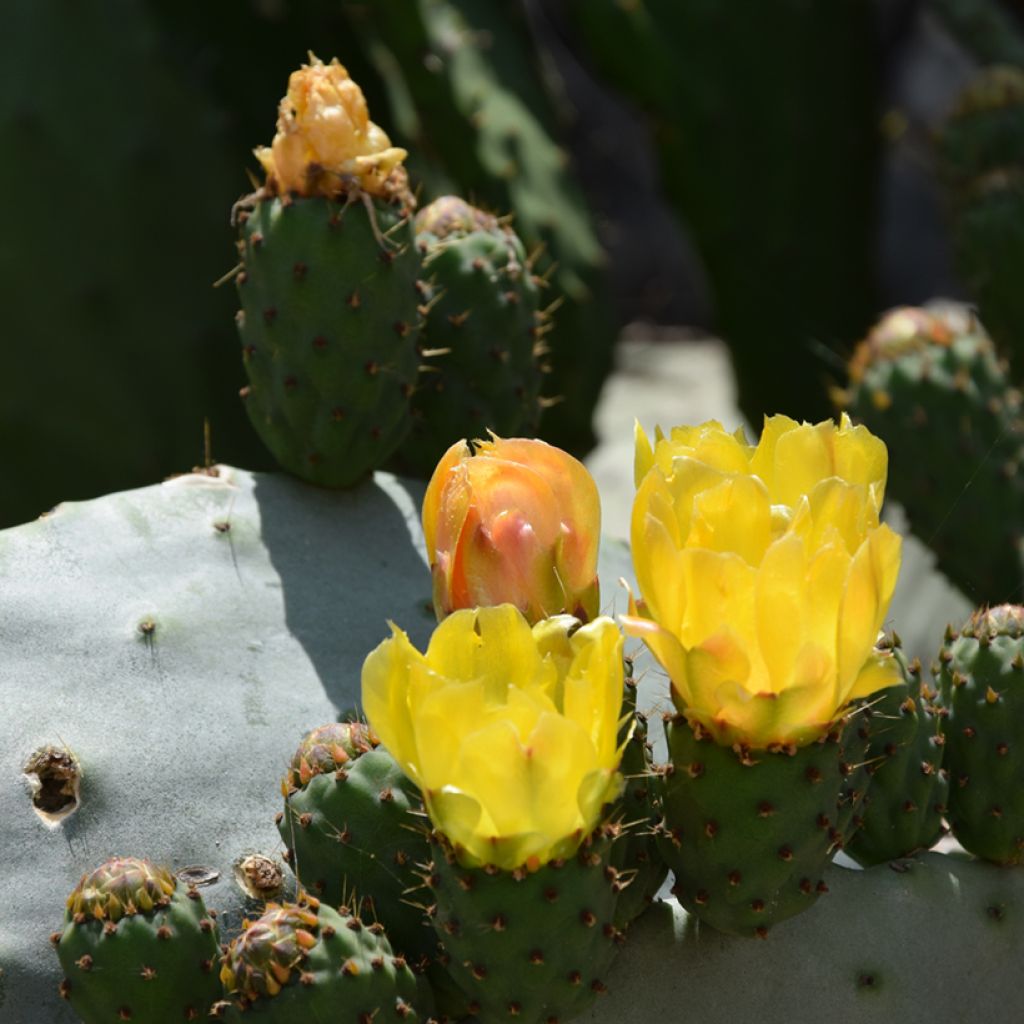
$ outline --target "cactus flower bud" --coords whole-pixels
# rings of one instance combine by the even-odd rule
[[[838,428],[830,421],[812,425],[777,416],[767,419],[757,447],[713,422],[658,434],[655,445],[637,428],[636,465],[637,488],[631,530],[633,556],[643,605],[631,600],[630,615],[622,619],[628,633],[643,638],[670,677],[674,703],[687,718],[702,725],[721,743],[757,748],[805,745],[825,733],[850,701],[896,682],[898,667],[872,651],[893,593],[900,562],[900,538],[878,520],[888,471],[885,443],[844,416]]]
[[[532,622],[566,612],[585,622],[597,616],[599,601],[597,562],[600,527],[600,504],[596,485],[586,468],[572,456],[539,440],[493,438],[489,441],[456,442],[441,459],[428,485],[423,504],[423,529],[433,577],[434,607],[439,619],[457,609],[512,603]]]
[[[389,196],[406,188],[405,172],[401,167],[407,151],[392,146],[388,135],[369,119],[367,105],[361,89],[336,59],[326,65],[311,54],[309,63],[290,75],[287,95],[280,102],[276,134],[270,147],[260,147],[254,152],[268,175],[268,186],[279,192],[293,192],[305,196],[319,195],[333,196],[353,185],[372,195]]]
[[[603,616],[584,626],[567,616],[532,627],[512,605],[455,611],[436,628],[425,654],[418,652],[398,627],[365,659],[362,677],[362,700],[368,720],[407,775],[420,787],[433,825],[448,838],[467,867],[489,863],[503,869],[536,868],[555,858],[570,856],[599,823],[603,807],[618,794],[621,751],[618,738],[623,694],[622,636],[614,622]]]

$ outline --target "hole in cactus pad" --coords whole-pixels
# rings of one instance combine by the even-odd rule
[[[23,772],[30,786],[33,807],[38,816],[49,825],[56,826],[79,807],[81,771],[77,757],[69,750],[63,747],[45,746],[33,752],[24,765]]]
[[[236,882],[246,894],[255,899],[266,900],[275,898],[281,891],[284,879],[282,868],[276,861],[264,855],[256,853],[241,858],[234,866],[234,871]]]

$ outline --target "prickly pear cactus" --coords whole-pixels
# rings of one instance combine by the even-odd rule
[[[198,890],[179,882],[169,871],[137,858],[113,858],[83,877],[68,899],[64,929],[51,936],[65,975],[59,991],[87,1024],[134,1020],[165,1024],[205,1019],[221,991],[215,967],[219,951],[216,921],[208,914]]]
[[[254,427],[283,466],[303,479],[326,486],[347,487],[384,464],[411,427],[409,404],[416,372],[415,335],[418,325],[418,253],[412,242],[411,214],[415,204],[402,163],[405,155],[371,119],[361,88],[336,59],[326,65],[310,53],[310,62],[291,74],[271,145],[254,151],[267,176],[263,186],[234,205],[233,218],[240,228],[235,278],[242,304],[238,321],[249,385],[241,391]]]
[[[453,195],[440,198],[416,214],[416,243],[423,257],[422,276],[432,291],[419,341],[420,375],[412,402],[413,426],[397,457],[404,469],[428,479],[442,456],[457,439],[483,437],[490,431],[502,436],[533,436],[539,419],[542,367],[538,358],[543,352],[544,316],[537,307],[540,290],[521,240],[509,226]]]
[[[519,5],[461,0],[412,0],[406,3],[369,5],[358,0],[346,0],[344,6],[361,41],[390,90],[396,138],[427,159],[447,191],[455,190],[490,208],[514,214],[516,230],[530,255],[543,251],[536,268],[548,281],[544,305],[557,307],[549,336],[551,373],[545,385],[545,395],[559,400],[545,408],[540,436],[579,455],[594,446],[593,412],[604,381],[611,369],[617,323],[607,297],[605,261],[582,190],[573,175],[568,154],[560,143],[557,104],[548,93]]]
[[[1018,526],[1024,519],[1024,478],[1016,471],[1024,456],[1024,422],[1021,399],[985,330],[971,311],[948,303],[920,308],[905,307],[887,313],[856,349],[849,368],[850,383],[844,397],[851,414],[887,442],[889,454],[888,492],[904,506],[912,530],[935,551],[940,570],[976,603],[1003,600],[1018,591],[1024,574],[1024,544]]]
[[[242,392],[252,423],[280,464],[303,479],[326,486],[348,486],[383,464],[405,437],[411,425],[409,403],[418,369],[414,341],[419,319],[418,258],[413,244],[409,212],[401,205],[326,200],[322,198],[265,197],[239,216],[241,269],[236,277],[242,307],[238,321],[249,384]]]
[[[666,721],[670,763],[664,768],[660,791],[663,815],[658,848],[676,877],[673,893],[686,909],[722,932],[764,938],[772,925],[808,909],[827,888],[823,870],[846,837],[837,822],[844,806],[844,780],[849,771],[838,731],[795,751],[753,751],[744,753],[719,745],[680,715]]]
[[[955,836],[968,851],[1000,864],[1024,864],[1024,767],[1021,760],[1024,738],[1024,608],[1013,604],[977,611],[958,633],[952,631],[940,655],[938,702],[948,716],[945,725],[947,741],[946,764],[950,777],[948,820]]]
[[[942,715],[933,702],[936,692],[922,682],[920,661],[908,660],[897,644],[893,652],[904,678],[900,685],[883,690],[866,702],[862,713],[870,722],[870,738],[865,762],[868,775],[867,789],[858,827],[844,846],[844,850],[862,865],[873,865],[903,857],[932,847],[945,831],[942,821],[948,796],[948,774],[942,766],[945,740]]]
[[[296,904],[270,905],[259,919],[248,923],[224,954],[221,979],[229,998],[218,1003],[210,1016],[229,1021],[256,1019],[273,1024],[291,1024],[298,1020],[327,1020],[378,1021],[382,1024],[414,1024],[421,1019],[415,1007],[417,982],[403,959],[394,955],[381,926],[307,897]]]
[[[78,1017],[57,991],[62,973],[47,941],[67,893],[104,855],[135,851],[198,883],[226,941],[259,912],[235,881],[234,865],[258,850],[273,861],[282,849],[271,820],[281,804],[277,781],[303,731],[346,713],[355,702],[360,664],[394,617],[424,646],[434,626],[419,520],[421,487],[381,473],[352,491],[326,492],[284,476],[256,475],[220,466],[216,475],[192,474],[153,487],[59,508],[43,520],[0,533],[5,658],[0,661],[0,761],[18,768],[0,775],[0,813],[5,824],[5,870],[0,875],[0,1010],[5,1024],[74,1024]],[[620,958],[602,978],[609,991],[577,1019],[588,1024],[678,1018],[680,1008],[710,1024],[766,1015],[806,1022],[838,1017],[846,1024],[874,1024],[880,1019],[1015,1019],[1024,1017],[1024,996],[1013,982],[1019,962],[1024,883],[1017,872],[946,856],[928,855],[859,872],[828,866],[821,875],[829,890],[807,913],[775,926],[765,944],[715,933],[671,901],[656,905],[633,924]],[[656,708],[664,686],[644,654],[636,668],[641,710]],[[606,581],[631,574],[623,547],[605,543],[599,572]],[[921,936],[931,936],[935,955],[922,966]],[[937,959],[958,969],[932,970]]]
[[[617,951],[621,933],[615,925],[616,888],[607,870],[612,836],[598,834],[585,841],[575,857],[549,863],[532,872],[524,868],[513,871],[462,867],[443,837],[435,835],[435,848],[427,879],[437,903],[433,922],[446,950],[444,965],[468,999],[470,1011],[483,1022],[519,1016],[525,1024],[542,1024],[553,1019],[568,1020],[582,1011],[596,996],[606,991],[605,975]]]
[[[1024,1011],[1024,993],[1012,982],[1020,955],[1020,917],[1024,909],[1023,874],[947,855],[925,854],[860,872],[829,865],[822,874],[828,891],[809,912],[775,926],[766,942],[717,935],[672,902],[660,903],[635,923],[622,954],[608,974],[608,993],[594,1009],[578,1018],[579,1024],[649,1020],[717,1024],[749,1019],[810,1023],[829,1019],[849,1024],[869,1024],[882,1020],[1016,1020]],[[972,971],[968,978],[957,965],[969,949]],[[922,942],[928,951],[922,964]]]
[[[306,890],[329,905],[351,904],[369,920],[378,920],[386,927],[392,946],[414,964],[433,954],[437,944],[423,910],[424,898],[417,900],[414,890],[420,887],[416,868],[430,857],[419,792],[366,726],[358,723],[333,723],[310,731],[299,746],[282,786],[285,792],[285,810],[277,818],[278,831],[288,848],[285,857]]]

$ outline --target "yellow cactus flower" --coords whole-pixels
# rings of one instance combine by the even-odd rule
[[[387,134],[369,119],[367,105],[361,89],[336,58],[326,65],[311,54],[309,63],[291,74],[287,94],[280,102],[276,134],[270,147],[260,147],[254,152],[268,175],[268,184],[278,192],[293,192],[305,196],[319,195],[334,196],[354,185],[372,195],[389,196],[406,191],[406,176],[401,164],[407,154],[404,149],[393,147]]]
[[[503,439],[492,436],[491,441],[456,442],[441,459],[429,483],[423,502],[423,529],[433,577],[434,608],[439,619],[457,609],[512,602],[532,622],[566,612],[586,622],[597,614],[599,602],[597,563],[600,528],[600,503],[596,485],[583,464],[562,450],[534,439]]]
[[[405,633],[392,624],[392,635],[367,656],[362,673],[362,702],[368,721],[409,777],[420,787],[433,825],[449,839],[464,865],[535,869],[553,859],[570,856],[599,823],[603,807],[617,796],[621,781],[617,771],[622,752],[617,740],[623,693],[622,635],[612,619],[604,617],[582,626],[568,615],[537,624],[533,629],[517,609],[508,605],[454,612],[436,628],[425,654],[415,649]]]
[[[670,677],[674,703],[687,718],[707,729],[718,742],[756,748],[801,746],[825,734],[850,701],[897,681],[894,662],[873,657],[873,649],[893,593],[900,562],[900,538],[878,519],[888,470],[885,443],[844,416],[838,427],[830,421],[812,425],[776,415],[767,419],[758,445],[749,446],[741,430],[731,435],[717,421],[657,434],[653,446],[639,425],[636,432],[636,493],[631,526],[632,551],[642,605],[631,598],[630,615],[623,619],[627,633],[643,638]]]

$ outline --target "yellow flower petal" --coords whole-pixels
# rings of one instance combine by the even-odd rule
[[[839,719],[852,691],[869,683],[857,682],[892,597],[899,565],[899,539],[878,520],[888,462],[884,443],[848,421],[807,424],[778,415],[766,419],[760,441],[752,450],[741,433],[727,434],[718,422],[673,429],[652,445],[637,428],[638,482],[631,528],[634,563],[643,603],[630,599],[630,615],[621,620],[628,633],[642,637],[671,678],[673,700],[691,721],[701,722],[717,740],[757,748],[811,742]]]
[[[378,734],[406,773],[416,782],[416,741],[403,682],[408,677],[411,665],[424,660],[422,655],[411,644],[406,633],[391,623],[392,638],[384,641],[366,657],[362,671],[362,705],[367,718],[381,723],[383,730],[377,729]]]
[[[867,698],[881,690],[901,684],[903,678],[900,668],[891,651],[881,651],[876,649],[862,667],[848,696],[849,701]]]
[[[634,446],[635,450],[634,461],[634,485],[638,487],[654,463],[654,450],[638,419],[634,420]]]
[[[502,605],[475,609],[466,609],[455,612],[443,621],[434,632],[426,652],[426,661],[439,676],[459,680],[482,680],[488,700],[504,702],[508,687],[514,679],[519,686],[531,682],[540,669],[541,662],[529,625],[513,605]]]
[[[571,854],[598,823],[601,807],[597,797],[615,792],[621,749],[618,742],[623,692],[622,637],[612,620],[600,617],[583,626],[567,617],[532,627],[513,605],[455,611],[437,627],[425,655],[418,653],[399,629],[369,656],[364,666],[364,704],[371,725],[395,753],[405,772],[421,786],[432,823],[452,841],[464,863],[514,867]]]

